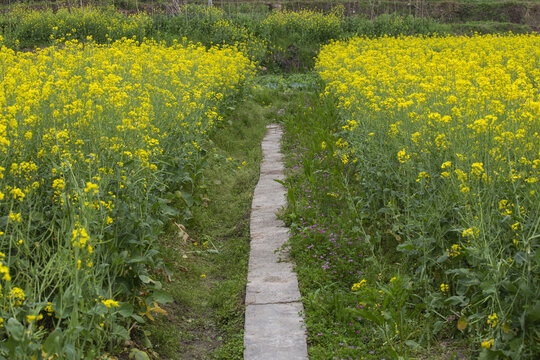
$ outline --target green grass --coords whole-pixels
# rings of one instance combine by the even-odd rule
[[[172,223],[168,236],[163,239],[163,252],[167,266],[171,273],[170,282],[165,285],[165,289],[170,292],[174,300],[172,304],[164,307],[167,315],[156,316],[156,321],[137,331],[139,347],[155,352],[158,358],[183,359],[242,359],[243,349],[244,301],[249,251],[249,220],[253,190],[258,180],[261,155],[260,143],[265,132],[266,124],[277,121],[279,110],[283,108],[297,85],[287,86],[276,75],[259,78],[259,86],[246,96],[246,100],[233,108],[229,108],[222,127],[213,136],[215,151],[211,157],[205,175],[207,204],[193,209],[193,220],[185,229],[191,238],[184,241],[176,225]],[[298,83],[298,77],[292,83]],[[167,278],[163,275],[164,284]]]
[[[371,249],[362,237],[357,225],[354,207],[345,201],[334,198],[328,194],[343,194],[346,190],[344,179],[356,182],[349,168],[333,158],[331,146],[338,139],[334,134],[339,131],[339,115],[335,109],[335,103],[330,100],[322,100],[315,94],[304,93],[301,100],[289,107],[283,118],[285,131],[283,146],[286,156],[288,199],[288,208],[283,216],[291,231],[291,237],[288,245],[295,264],[304,305],[310,359],[323,360],[337,358],[370,359],[395,358],[392,348],[365,314],[360,314],[358,294],[351,292],[350,286],[364,278],[370,285],[401,271],[400,257],[395,253],[396,241],[391,235],[385,236],[376,249]],[[400,313],[401,307],[392,305],[405,301],[410,292],[404,278],[387,298],[393,300],[384,309],[397,319],[401,316],[402,322],[399,327],[406,339],[413,339],[430,324],[418,321],[419,312]],[[444,359],[454,356],[467,358],[470,354],[463,342],[443,335],[436,339],[426,348],[410,349],[415,358]],[[327,144],[327,152],[320,148],[323,141]]]

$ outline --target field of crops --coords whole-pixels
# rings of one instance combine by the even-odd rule
[[[200,176],[209,147],[208,134],[220,120],[216,109],[237,93],[253,72],[254,65],[235,48],[208,49],[188,43],[169,47],[150,41],[139,44],[125,40],[102,46],[91,43],[66,42],[61,48],[53,47],[30,53],[16,53],[4,47],[0,51],[1,66],[0,113],[1,170],[0,175],[1,221],[1,258],[0,335],[8,340],[0,343],[0,353],[9,358],[26,358],[42,347],[44,354],[64,353],[73,358],[84,355],[90,358],[116,339],[128,339],[128,325],[134,321],[144,322],[144,313],[168,298],[148,270],[160,267],[156,240],[164,220],[171,216],[182,222],[190,218],[189,209],[195,201],[191,195],[201,183]]]
[[[288,206],[280,214],[290,227],[290,253],[295,262],[304,302],[310,359],[386,359],[431,358],[532,359],[540,350],[540,91],[540,37],[525,25],[514,24],[522,34],[455,35],[471,24],[441,24],[427,18],[391,15],[378,17],[346,16],[342,5],[324,14],[309,10],[249,14],[213,7],[179,4],[172,13],[125,15],[113,9],[83,8],[38,11],[17,7],[0,19],[0,359],[61,358],[113,359],[130,354],[158,358],[242,358],[245,274],[249,249],[249,210],[260,159],[256,144],[268,121],[281,122],[285,131],[283,146],[287,164]]]
[[[330,307],[328,296],[337,297],[346,307],[332,310],[341,321],[349,322],[350,312],[372,324],[373,330],[365,333],[372,339],[383,339],[390,349],[374,356],[406,356],[429,344],[434,339],[462,339],[483,356],[519,359],[531,357],[538,348],[539,292],[538,288],[539,258],[538,237],[540,222],[539,176],[540,172],[540,95],[538,89],[540,78],[540,38],[536,36],[509,36],[362,38],[334,42],[322,48],[315,68],[326,84],[322,97],[338,109],[328,114],[311,115],[319,118],[308,124],[290,125],[292,139],[300,126],[309,128],[308,140],[293,140],[293,181],[305,182],[297,195],[303,210],[295,210],[302,219],[294,236],[293,252],[302,259],[306,250],[315,258],[312,270],[326,275],[332,295],[311,296]],[[312,281],[320,281],[316,275],[311,275]]]

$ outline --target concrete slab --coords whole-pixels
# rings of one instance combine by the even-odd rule
[[[248,283],[246,289],[246,305],[256,305],[274,303],[272,304],[281,303],[298,302],[300,295],[296,278],[291,278],[288,273],[276,273],[271,275],[267,273],[252,277]]]
[[[249,360],[308,360],[305,334],[299,313],[303,310],[301,303],[295,302],[294,303],[258,305],[252,305],[247,307],[246,312],[246,324],[244,336],[244,344],[246,348],[244,354],[244,359]]]
[[[281,131],[278,125],[270,125],[262,143],[263,157],[260,179],[254,192],[250,226],[251,244],[246,293],[246,317],[244,343],[245,347],[244,360],[263,360],[267,359],[278,360],[308,360],[306,338],[302,316],[303,308],[296,275],[287,253],[281,249],[288,239],[288,230],[276,216],[277,211],[286,205],[286,189],[273,179],[284,179],[284,168],[280,148]]]

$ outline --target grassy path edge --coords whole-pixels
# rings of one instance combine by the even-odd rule
[[[249,252],[249,221],[254,187],[259,179],[259,168],[262,157],[261,144],[267,124],[274,121],[287,100],[287,92],[278,93],[273,86],[261,86],[255,85],[237,105],[228,108],[224,118],[224,126],[216,132],[212,138],[215,150],[209,155],[209,163],[204,175],[206,179],[208,203],[193,209],[193,223],[186,226],[186,233],[191,237],[187,241],[182,239],[183,233],[175,224],[171,224],[168,235],[163,238],[163,251],[166,263],[172,271],[172,277],[164,287],[172,296],[174,301],[164,308],[167,314],[157,315],[155,321],[139,331],[139,343],[157,358],[164,359],[243,359],[243,334],[245,310],[244,302]],[[256,83],[278,81],[278,77],[260,77]]]

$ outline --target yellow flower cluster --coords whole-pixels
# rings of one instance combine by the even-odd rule
[[[449,290],[449,285],[444,283],[441,283],[440,288],[441,292],[444,292],[442,293],[447,294]]]
[[[482,340],[481,347],[483,348],[490,349],[494,344],[494,339],[487,339],[483,341]]]
[[[72,231],[72,245],[75,247],[84,248],[87,244],[90,239],[90,238],[85,228],[77,224],[76,228]]]
[[[19,53],[2,46],[0,50],[0,164],[0,203],[5,219],[0,236],[0,250],[10,254],[10,269],[0,256],[0,277],[17,285],[0,287],[1,318],[7,319],[14,314],[4,312],[11,306],[33,308],[44,299],[55,299],[57,287],[44,285],[52,281],[69,286],[74,293],[86,293],[110,287],[120,272],[124,276],[133,268],[128,259],[137,256],[141,264],[153,255],[150,230],[135,228],[133,223],[146,220],[159,192],[169,185],[169,166],[198,167],[203,161],[210,133],[221,120],[218,110],[219,103],[235,95],[254,73],[255,65],[236,47],[206,47],[188,42],[171,44],[124,39],[107,45],[69,41],[60,47],[55,46],[26,53]],[[117,301],[110,299],[101,301],[108,308],[119,306]],[[47,303],[43,313],[52,316],[55,304]],[[36,322],[40,315],[28,313],[27,322]],[[131,220],[115,221],[125,213],[133,214]],[[114,266],[101,266],[115,255]],[[193,176],[188,170],[182,170],[181,176]],[[121,298],[129,298],[130,293],[118,293]],[[120,238],[128,232],[130,239]],[[81,271],[65,271],[69,268]]]
[[[1,252],[0,253],[0,275],[2,275],[2,280],[7,281],[11,281],[11,277],[9,272],[9,268],[8,266],[4,264],[5,254]],[[0,285],[0,289],[1,291],[1,287]]]
[[[363,279],[358,283],[354,283],[352,287],[351,288],[352,291],[356,291],[363,287],[367,285],[367,280]]]
[[[496,313],[492,313],[494,314],[488,316],[487,324],[494,328],[498,323],[498,317]]]
[[[465,238],[470,237],[474,238],[479,236],[480,232],[480,231],[477,227],[473,227],[471,228],[470,228],[463,230],[462,235]]]
[[[25,300],[25,297],[26,299],[25,293],[21,288],[17,287],[13,287],[7,296],[8,300],[9,299],[12,306],[21,306]]]
[[[74,203],[111,212],[117,197],[112,193],[101,193],[100,189],[115,176],[121,176],[123,180],[118,185],[121,190],[129,182],[125,162],[135,160],[150,173],[157,171],[157,159],[164,153],[163,140],[171,133],[181,133],[190,154],[201,149],[195,139],[205,135],[220,118],[216,111],[216,102],[234,93],[238,84],[244,82],[254,69],[253,63],[233,47],[207,49],[193,44],[167,46],[150,41],[138,44],[130,40],[122,40],[107,46],[67,42],[63,49],[50,48],[30,53],[17,53],[4,47],[0,51],[1,68],[3,79],[0,97],[0,156],[10,171],[0,168],[0,197],[4,198],[7,193],[14,204],[9,215],[10,224],[20,223],[26,215],[18,209],[27,208],[41,184],[52,186],[54,202],[63,206],[68,199]],[[70,186],[66,175],[75,169],[87,168],[88,180],[77,179],[78,183]],[[59,164],[49,171],[42,166],[52,162]],[[81,186],[87,198],[82,200]],[[99,193],[99,198],[90,198]],[[33,155],[33,161],[26,160]]]
[[[377,122],[363,127],[346,127],[353,133],[364,137],[369,132],[386,127],[385,133],[402,144],[395,152],[400,163],[419,162],[428,157],[446,157],[444,164],[453,165],[454,173],[447,170],[440,177],[451,178],[462,194],[476,193],[482,187],[504,183],[514,183],[530,193],[535,191],[532,185],[540,179],[537,166],[540,162],[538,150],[540,109],[538,86],[540,75],[538,60],[540,56],[540,35],[503,36],[489,36],[425,38],[417,37],[368,39],[359,38],[327,45],[322,50],[316,67],[326,84],[325,94],[338,97],[340,108],[347,111],[348,116],[359,121],[376,117]]]
[[[462,254],[461,253],[462,247],[458,244],[453,244],[450,249],[446,249],[447,252],[449,257],[457,257]]]
[[[107,299],[105,300],[101,300],[101,303],[105,305],[108,308],[115,307],[119,307],[119,302],[112,299]]]
[[[522,253],[534,253],[538,245],[538,215],[540,208],[538,196],[540,173],[540,36],[536,34],[518,35],[493,35],[378,38],[372,39],[360,37],[331,43],[323,46],[315,68],[326,84],[322,96],[337,103],[341,117],[336,136],[346,140],[350,146],[336,149],[336,161],[345,155],[362,154],[366,157],[353,170],[358,176],[365,175],[362,182],[354,185],[364,192],[377,191],[378,187],[369,182],[372,174],[386,172],[390,174],[388,187],[395,191],[398,199],[407,199],[396,209],[403,218],[402,224],[417,224],[419,233],[429,234],[441,241],[431,249],[423,249],[424,255],[431,261],[436,255],[448,270],[463,267],[483,285],[469,285],[470,296],[474,292],[505,310],[504,314],[486,313],[486,307],[476,306],[471,311],[486,315],[489,328],[498,327],[499,319],[513,318],[532,305],[527,296],[529,289],[518,289],[512,299],[488,295],[483,286],[490,283],[501,294],[500,279],[525,279],[538,270],[533,261],[516,261]],[[446,296],[472,278],[467,275],[457,275],[451,279],[442,279],[430,289]],[[372,204],[389,202],[386,193],[381,192],[367,197]],[[404,242],[416,249],[418,237],[403,230]],[[486,331],[482,347],[488,349],[494,346],[493,334]],[[448,222],[441,227],[431,224],[430,217]]]

